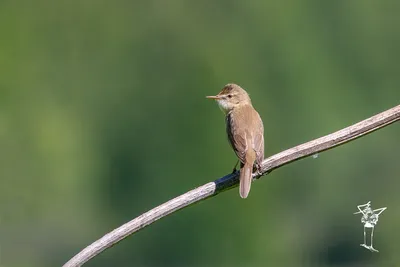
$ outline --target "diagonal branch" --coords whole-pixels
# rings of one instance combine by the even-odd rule
[[[237,186],[239,181],[238,172],[236,172],[199,187],[181,195],[145,213],[112,231],[90,245],[84,249],[65,264],[64,267],[73,267],[82,265],[106,249],[114,245],[132,234],[141,230],[156,221],[176,211],[210,197],[214,196],[223,191]],[[377,130],[395,122],[400,119],[400,105],[399,105],[388,110],[339,131],[297,146],[274,155],[264,160],[261,167],[261,174],[264,175],[282,166],[305,157],[333,148]],[[261,175],[254,175],[257,180]]]

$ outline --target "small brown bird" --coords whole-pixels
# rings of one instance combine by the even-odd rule
[[[228,84],[215,96],[207,96],[207,98],[216,100],[221,109],[226,114],[226,129],[229,141],[234,151],[241,162],[240,169],[240,188],[239,193],[242,198],[247,198],[250,190],[252,179],[252,174],[254,163],[258,171],[264,158],[264,150],[263,123],[259,115],[252,105],[251,100],[247,92],[239,86],[235,84]]]

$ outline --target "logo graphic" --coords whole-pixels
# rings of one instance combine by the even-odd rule
[[[372,252],[379,252],[379,251],[373,248],[373,238],[374,228],[377,224],[379,217],[379,216],[383,211],[387,209],[387,207],[377,209],[373,210],[370,205],[371,201],[367,203],[362,205],[358,205],[357,207],[359,211],[352,214],[362,214],[361,221],[361,222],[364,226],[364,243],[359,245],[363,247],[364,247]],[[366,243],[366,229],[370,229],[371,233],[370,238],[371,242],[370,240],[371,245],[369,247]]]

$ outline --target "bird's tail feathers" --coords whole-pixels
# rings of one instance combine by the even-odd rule
[[[255,161],[256,157],[256,152],[252,149],[248,149],[246,153],[244,165],[240,170],[240,188],[239,192],[241,197],[246,199],[250,191],[252,179],[252,175],[253,165]]]

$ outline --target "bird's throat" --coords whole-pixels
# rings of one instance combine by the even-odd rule
[[[225,115],[229,113],[233,108],[226,100],[221,100],[217,101],[218,105],[221,110]]]

